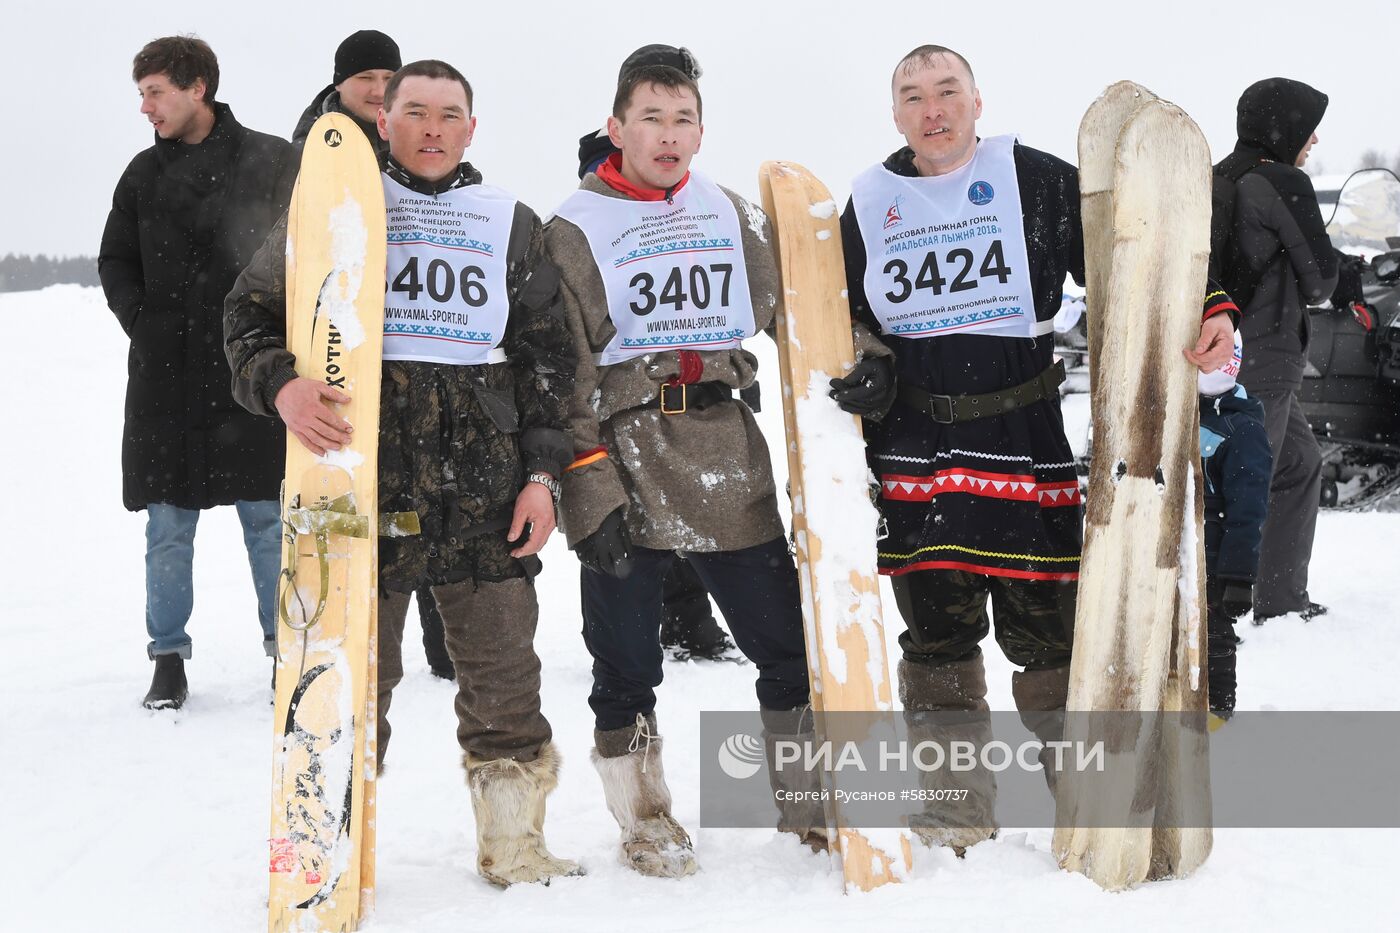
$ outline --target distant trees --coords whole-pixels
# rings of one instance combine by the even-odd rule
[[[1389,155],[1377,149],[1370,149],[1363,152],[1356,169],[1387,167],[1400,176],[1400,149],[1393,154]]]
[[[0,258],[0,292],[35,290],[56,284],[75,284],[95,286],[99,284],[96,259],[90,256],[60,257],[17,255],[12,253]]]

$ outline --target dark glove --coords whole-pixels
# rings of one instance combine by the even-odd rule
[[[1224,615],[1231,619],[1238,619],[1252,609],[1253,584],[1247,581],[1228,579],[1215,579],[1208,588],[1208,603],[1218,607]]]
[[[578,543],[574,551],[583,566],[593,572],[620,578],[626,576],[630,569],[629,557],[631,544],[624,519],[625,507],[619,507],[605,518],[598,529]]]
[[[896,393],[895,371],[892,356],[867,357],[859,362],[842,378],[835,378],[830,381],[830,396],[842,410],[877,421],[883,418],[893,403]]]
[[[1364,303],[1363,281],[1362,276],[1366,264],[1358,257],[1338,252],[1338,281],[1331,298],[1332,307],[1337,310],[1349,311],[1355,303]]]

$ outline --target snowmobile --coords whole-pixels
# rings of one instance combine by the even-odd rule
[[[1358,170],[1327,201],[1332,213],[1327,226],[1333,245],[1360,263],[1365,305],[1362,309],[1334,309],[1329,304],[1309,308],[1310,339],[1300,402],[1323,451],[1322,507],[1349,511],[1400,510],[1400,177],[1384,168]],[[1067,380],[1061,391],[1065,395],[1087,391],[1087,336],[1081,316],[1083,298],[1067,290],[1056,328],[1056,353],[1079,378]],[[1077,463],[1082,486],[1087,479],[1089,455],[1093,438],[1089,438]]]
[[[1400,509],[1400,178],[1387,169],[1364,169],[1352,174],[1340,190],[1327,230],[1336,249],[1364,261],[1361,269],[1365,306],[1340,311],[1329,306],[1309,308],[1310,337],[1300,403],[1323,450],[1322,507],[1352,511]]]

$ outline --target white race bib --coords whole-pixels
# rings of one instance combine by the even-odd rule
[[[733,203],[717,184],[694,172],[671,203],[614,198],[583,190],[573,193],[555,213],[579,227],[586,236],[603,281],[610,317],[617,332],[599,357],[603,366],[661,350],[717,350],[737,348],[755,329],[739,219]]]
[[[970,163],[947,175],[905,178],[877,164],[852,180],[852,196],[867,255],[864,283],[868,302],[886,334],[921,339],[952,333],[977,333],[1030,338],[1038,333],[1024,233],[1021,202],[1013,153],[1014,135],[981,139]]]
[[[383,175],[388,225],[383,358],[460,365],[476,365],[501,360],[501,351],[492,352],[504,338],[510,304],[506,283],[506,254],[513,223],[516,200],[502,189],[475,184],[432,195],[416,192]]]

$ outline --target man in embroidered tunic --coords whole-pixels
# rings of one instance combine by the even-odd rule
[[[983,106],[970,66],[959,54],[940,46],[921,46],[898,63],[892,81],[894,122],[908,145],[855,179],[842,222],[852,316],[878,332],[895,353],[899,394],[886,419],[867,430],[871,467],[881,484],[881,509],[890,530],[878,553],[881,573],[889,575],[907,631],[901,635],[900,690],[906,710],[987,710],[980,643],[990,629],[986,603],[990,594],[998,644],[1020,671],[1013,675],[1013,695],[1023,715],[1065,708],[1082,529],[1078,486],[1056,392],[1064,372],[1053,364],[1052,324],[1067,273],[1083,283],[1084,263],[1077,170],[1069,164],[1005,136],[978,140],[975,124]],[[1204,371],[1216,369],[1231,357],[1234,306],[1221,292],[1208,297],[1200,341],[1185,354]],[[989,809],[980,834],[925,839],[964,847],[991,833]]]
[[[482,174],[461,158],[475,131],[470,85],[454,67],[431,59],[406,65],[389,83],[377,126],[390,145],[382,177],[389,225],[379,451],[379,502],[382,512],[417,511],[422,534],[380,539],[380,741],[388,741],[387,708],[401,671],[399,652],[408,595],[424,579],[431,580],[457,675],[458,737],[477,822],[479,872],[501,886],[578,872],[577,864],[551,856],[542,836],[545,796],[556,786],[559,758],[539,701],[540,663],[532,645],[539,611],[533,585],[538,552],[553,529],[557,477],[570,458],[565,433],[565,402],[572,388],[572,363],[558,290],[558,274],[542,253],[542,227],[535,213],[502,190],[481,184]],[[319,381],[296,376],[285,342],[285,216],[238,282],[226,303],[225,332],[237,400],[257,414],[280,416],[303,445],[317,454],[344,446],[351,427],[329,406],[349,398]],[[426,333],[421,320],[442,322]]]

